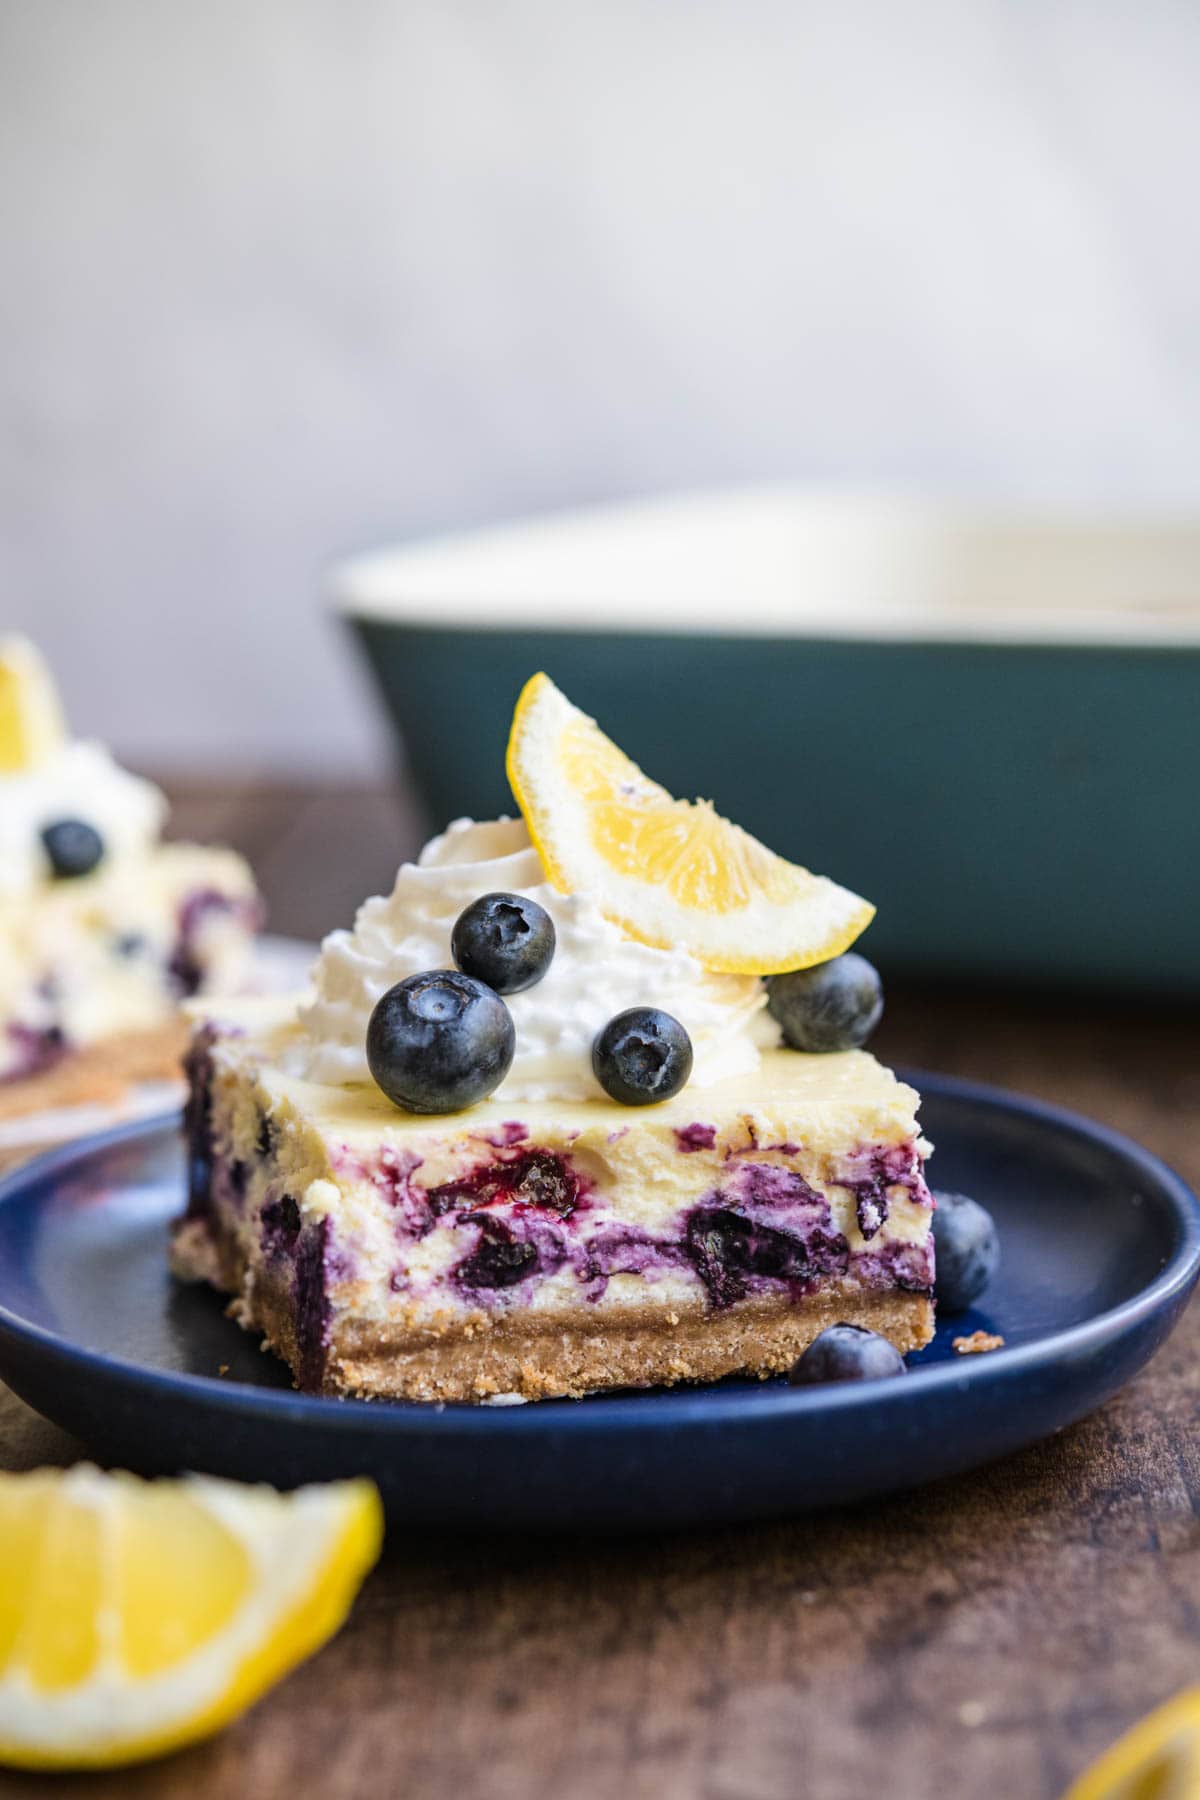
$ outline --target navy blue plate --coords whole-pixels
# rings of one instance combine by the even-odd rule
[[[503,1408],[343,1402],[294,1394],[280,1365],[225,1318],[217,1295],[173,1283],[164,1267],[167,1223],[183,1202],[182,1159],[173,1120],[137,1124],[47,1155],[0,1183],[0,1376],[39,1411],[78,1437],[96,1457],[147,1472],[189,1468],[285,1486],[364,1472],[381,1484],[392,1522],[452,1525],[627,1528],[762,1518],[866,1498],[966,1469],[1025,1445],[1096,1408],[1145,1363],[1169,1333],[1200,1272],[1200,1207],[1178,1176],[1129,1140],[1077,1116],[980,1086],[916,1074],[939,1187],[971,1192],[995,1212],[1004,1261],[981,1310],[945,1322],[903,1380],[812,1389],[748,1382]],[[956,1357],[950,1339],[978,1328],[1000,1331],[1007,1347],[984,1356]]]

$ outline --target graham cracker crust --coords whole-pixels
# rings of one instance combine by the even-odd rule
[[[38,1073],[0,1083],[0,1121],[72,1105],[116,1103],[122,1099],[133,1084],[147,1080],[182,1079],[181,1060],[188,1042],[189,1028],[182,1019],[173,1019],[157,1027],[118,1034],[69,1053],[63,1060]]]
[[[819,1332],[841,1321],[865,1326],[890,1339],[901,1353],[923,1347],[933,1334],[933,1303],[925,1293],[863,1289],[844,1279],[803,1300],[757,1296],[717,1311],[700,1298],[666,1307],[651,1303],[615,1318],[586,1305],[558,1315],[478,1311],[441,1327],[363,1325],[335,1320],[317,1390],[330,1395],[417,1401],[478,1401],[501,1393],[528,1399],[581,1396],[599,1390],[714,1381],[736,1373],[766,1378],[786,1371]],[[287,1280],[262,1267],[250,1270],[234,1238],[215,1239],[202,1220],[189,1220],[181,1227],[172,1252],[173,1268],[185,1278],[206,1280],[235,1296],[228,1311],[245,1329],[262,1332],[265,1341],[300,1378],[306,1363]]]
[[[489,1316],[434,1343],[409,1348],[380,1334],[373,1342],[363,1333],[334,1334],[322,1391],[421,1400],[476,1400],[500,1393],[515,1393],[526,1399],[577,1397],[592,1391],[714,1381],[735,1373],[765,1378],[785,1372],[821,1331],[841,1321],[863,1325],[890,1339],[901,1352],[921,1347],[932,1334],[932,1304],[925,1295],[845,1289],[800,1299],[750,1299],[694,1317],[659,1312],[656,1318],[608,1320],[591,1325],[579,1319],[536,1321],[524,1315]],[[274,1330],[287,1327],[276,1317]]]

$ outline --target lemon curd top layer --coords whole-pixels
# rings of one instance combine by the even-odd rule
[[[236,1062],[253,1066],[258,1082],[273,1099],[290,1105],[327,1135],[357,1146],[388,1138],[401,1143],[415,1135],[489,1138],[514,1121],[523,1124],[532,1138],[566,1128],[590,1135],[637,1129],[671,1136],[693,1124],[725,1126],[737,1118],[752,1124],[761,1143],[787,1141],[788,1130],[803,1125],[805,1147],[815,1151],[839,1151],[850,1141],[890,1143],[917,1137],[918,1094],[864,1050],[813,1056],[785,1049],[763,1051],[757,1070],[698,1089],[686,1087],[672,1099],[644,1108],[631,1108],[601,1097],[576,1101],[487,1099],[460,1113],[434,1116],[407,1112],[395,1106],[372,1082],[322,1084],[285,1072],[300,1034],[297,1000],[255,999],[222,1004],[217,1029],[230,1031],[224,1046]]]

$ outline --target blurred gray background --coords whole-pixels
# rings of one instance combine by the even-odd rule
[[[697,484],[782,477],[1092,507],[1186,510],[1200,502],[1200,278],[1195,199],[1200,147],[1200,7],[1170,0],[851,0],[812,6],[795,0],[204,0],[0,0],[0,621],[35,632],[57,664],[76,723],[157,767],[354,776],[379,767],[385,752],[365,682],[320,602],[320,569],[346,548],[570,502]]]

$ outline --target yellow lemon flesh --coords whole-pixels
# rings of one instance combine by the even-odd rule
[[[1200,1800],[1200,1688],[1187,1689],[1134,1726],[1072,1785],[1063,1800]]]
[[[679,801],[651,780],[541,673],[527,682],[516,707],[507,753],[508,779],[552,884],[563,892],[589,892],[604,912],[632,938],[659,947],[683,946],[711,971],[762,975],[811,966],[840,954],[860,935],[875,913],[872,905],[831,881],[783,859],[703,802]]]
[[[63,742],[64,725],[56,688],[42,657],[27,639],[15,637],[0,639],[0,774],[15,774],[35,767]]]
[[[199,1476],[152,1483],[83,1466],[0,1477],[0,1763],[36,1769],[96,1768],[144,1760],[207,1736],[234,1718],[339,1628],[382,1543],[379,1495],[369,1482],[352,1481],[302,1489],[291,1495]]]

